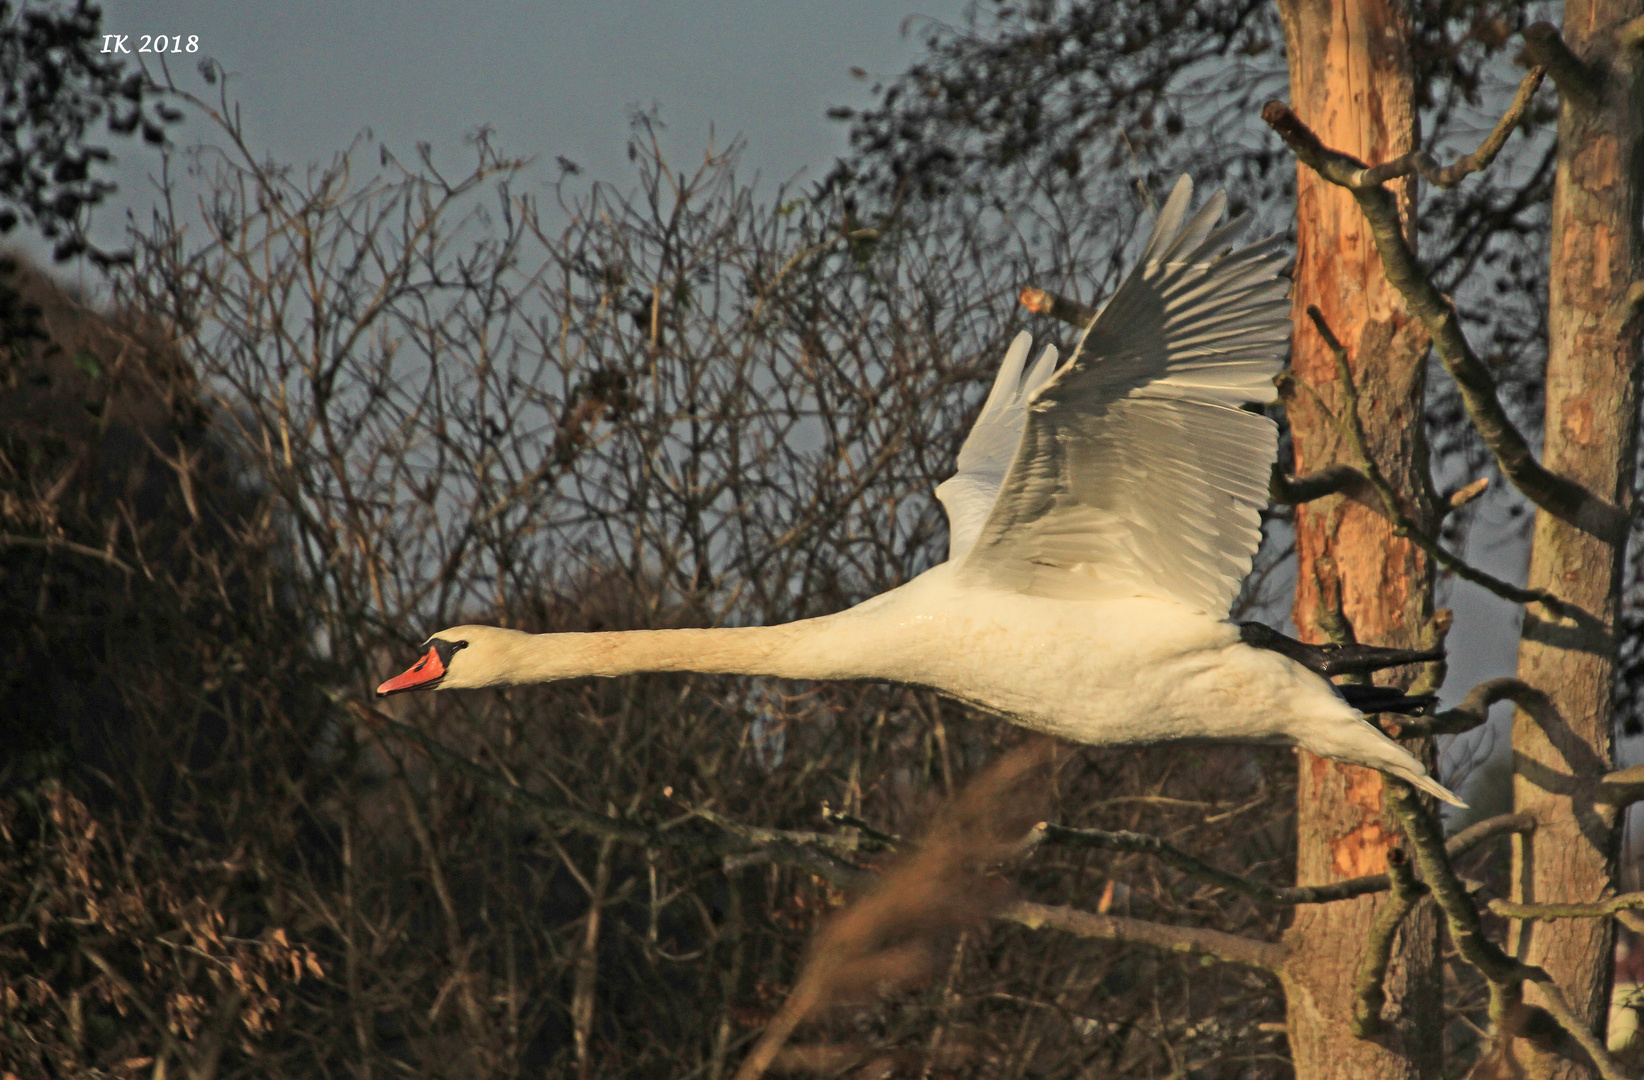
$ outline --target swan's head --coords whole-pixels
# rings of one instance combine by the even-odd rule
[[[380,685],[376,690],[379,696],[414,690],[477,688],[502,684],[511,681],[501,676],[508,658],[518,640],[528,636],[520,632],[492,626],[466,625],[443,630],[430,637],[422,646],[422,655],[408,670]]]

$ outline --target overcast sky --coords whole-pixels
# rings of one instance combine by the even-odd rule
[[[484,125],[493,128],[502,150],[552,163],[560,155],[579,163],[593,179],[627,180],[626,121],[633,108],[660,105],[673,155],[696,158],[709,143],[711,129],[719,147],[739,133],[747,138],[746,165],[769,181],[820,177],[845,148],[845,126],[824,116],[829,106],[867,104],[871,85],[851,76],[853,66],[876,76],[898,74],[917,56],[931,19],[961,24],[967,0],[923,0],[919,6],[880,0],[785,3],[762,0],[603,0],[597,3],[501,0],[478,4],[410,0],[388,3],[288,0],[277,5],[198,0],[105,0],[104,29],[117,34],[198,35],[199,54],[167,57],[173,74],[183,86],[210,94],[196,72],[198,57],[211,57],[237,78],[232,85],[253,143],[281,161],[325,160],[367,127],[404,158],[423,140],[446,152],[460,151],[465,136]],[[150,158],[140,147],[115,146],[132,166]],[[186,143],[190,133],[179,128],[172,137]]]

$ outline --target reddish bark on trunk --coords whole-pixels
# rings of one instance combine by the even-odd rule
[[[1284,394],[1295,440],[1297,474],[1357,461],[1334,421],[1344,404],[1332,354],[1305,313],[1314,304],[1349,351],[1370,450],[1418,523],[1431,520],[1422,419],[1426,335],[1411,320],[1396,290],[1386,280],[1366,222],[1350,194],[1299,165],[1293,381]],[[1421,905],[1404,924],[1388,975],[1385,1033],[1373,1041],[1353,1037],[1353,975],[1382,895],[1338,903],[1299,907],[1284,940],[1291,953],[1284,972],[1290,1044],[1298,1080],[1385,1080],[1437,1076],[1440,1064],[1438,926],[1431,905]],[[1374,163],[1403,154],[1413,146],[1415,126],[1405,12],[1395,0],[1281,0],[1291,75],[1291,108],[1330,146]],[[1424,645],[1432,632],[1432,569],[1418,547],[1395,536],[1370,492],[1348,492],[1297,507],[1298,581],[1294,617],[1304,639],[1321,641],[1345,624],[1360,642],[1398,646]],[[1381,774],[1300,753],[1297,883],[1312,884],[1386,870],[1386,852],[1400,843],[1400,832],[1385,804]]]

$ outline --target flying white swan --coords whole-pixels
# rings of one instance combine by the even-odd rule
[[[654,671],[752,674],[804,679],[877,679],[927,686],[1009,717],[1024,726],[1090,744],[1140,744],[1190,738],[1296,745],[1326,757],[1382,770],[1460,806],[1412,755],[1369,723],[1320,675],[1285,655],[1246,644],[1226,616],[1257,549],[1277,435],[1273,421],[1240,406],[1270,398],[1291,331],[1278,237],[1226,254],[1246,219],[1216,228],[1227,202],[1220,192],[1187,220],[1192,184],[1184,175],[1163,208],[1139,262],[1085,331],[1067,364],[1048,346],[1024,376],[1031,338],[1017,335],[958,459],[958,471],[935,490],[951,523],[948,559],[905,584],[842,612],[776,626],[534,635],[490,626],[459,626],[434,634],[414,667],[378,687],[378,692],[488,687]]]

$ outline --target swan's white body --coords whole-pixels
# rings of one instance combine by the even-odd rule
[[[1186,221],[1191,185],[1184,176],[1169,199],[1138,265],[1086,331],[1072,357],[1060,367],[1053,347],[1024,375],[1030,340],[1019,335],[959,456],[959,471],[937,489],[951,522],[949,559],[902,586],[840,613],[773,627],[537,635],[485,626],[458,626],[435,635],[422,662],[378,691],[511,685],[582,676],[680,670],[822,679],[880,679],[929,686],[1051,734],[1092,744],[1131,744],[1193,739],[1289,743],[1328,757],[1384,770],[1454,803],[1413,756],[1372,726],[1321,677],[1284,655],[1247,646],[1225,616],[1253,557],[1277,438],[1273,422],[1240,406],[1270,398],[1289,335],[1287,288],[1274,241],[1226,254],[1242,222],[1215,229],[1225,201],[1219,194]]]

